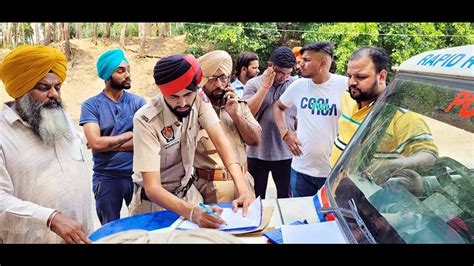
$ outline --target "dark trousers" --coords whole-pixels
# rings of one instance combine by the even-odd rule
[[[131,178],[113,178],[94,175],[93,178],[93,190],[96,203],[96,209],[98,217],[102,225],[103,225],[111,221],[119,219],[123,200],[125,200],[127,206],[129,205],[133,194],[133,183]]]
[[[320,188],[325,184],[326,178],[324,177],[316,177],[308,175],[298,172],[291,168],[291,185],[292,197],[300,197],[311,196],[315,195]]]
[[[290,187],[290,181],[291,159],[286,160],[274,161],[267,161],[254,158],[248,158],[248,170],[253,177],[255,183],[254,187],[257,198],[259,195],[263,199],[265,198],[268,180],[268,176],[270,171],[271,171],[277,190],[277,198],[287,198],[291,196]]]

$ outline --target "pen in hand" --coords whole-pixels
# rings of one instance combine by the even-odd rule
[[[198,205],[198,206],[209,214],[215,217],[220,218],[219,215],[210,208],[201,202]],[[228,224],[224,222],[223,226]]]

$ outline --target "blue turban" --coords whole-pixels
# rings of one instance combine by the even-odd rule
[[[106,80],[108,80],[112,75],[119,65],[124,61],[128,63],[127,59],[125,57],[124,52],[120,49],[114,49],[106,52],[101,55],[98,60],[96,65],[97,67],[98,75],[101,79]]]

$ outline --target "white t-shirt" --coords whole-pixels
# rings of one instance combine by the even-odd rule
[[[295,171],[308,175],[316,177],[327,177],[330,171],[330,165],[329,160],[332,146],[337,135],[337,126],[338,120],[341,114],[341,99],[343,94],[347,89],[347,77],[335,74],[331,74],[330,78],[325,82],[321,84],[315,84],[310,78],[302,78],[297,80],[290,85],[280,98],[281,102],[288,108],[296,105],[297,111],[297,137],[302,143],[302,155],[298,157],[293,156],[292,167]]]

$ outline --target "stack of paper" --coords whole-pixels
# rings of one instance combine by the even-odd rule
[[[223,213],[222,211],[221,217],[228,225],[223,225],[217,230],[225,230],[223,231],[232,230],[239,230],[254,229],[260,226],[262,218],[262,202],[259,196],[248,208],[247,216],[245,217],[242,216],[242,208],[239,208],[237,212],[233,212],[232,208],[223,208]],[[198,225],[188,220],[186,220],[177,227],[179,229],[197,229],[200,227]]]
[[[298,225],[283,225],[282,228],[283,243],[312,243],[317,244],[340,243],[347,243],[345,238],[336,221],[330,221],[326,222]]]

